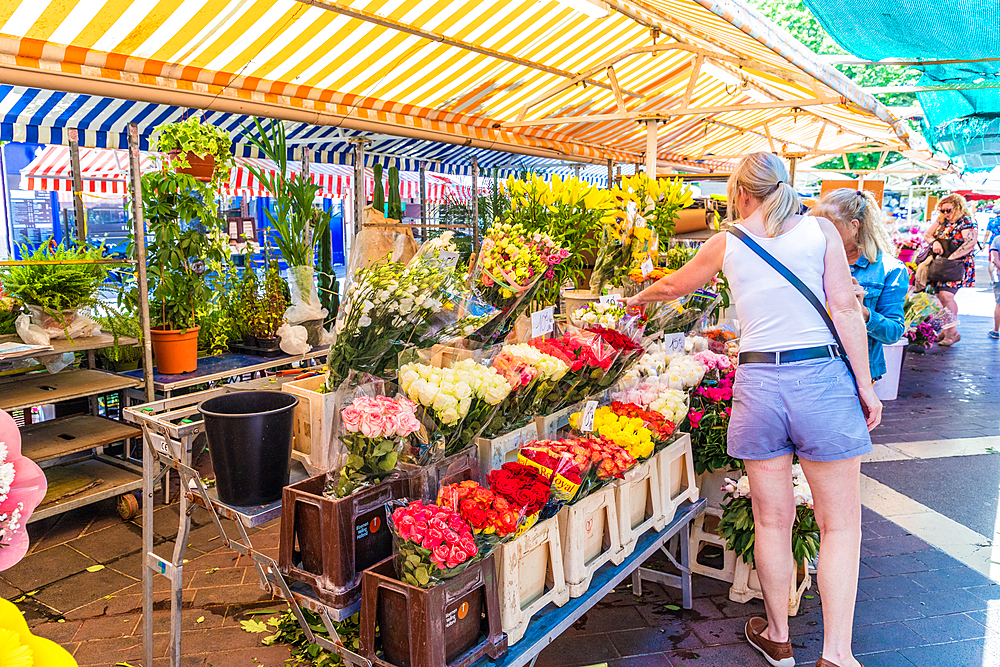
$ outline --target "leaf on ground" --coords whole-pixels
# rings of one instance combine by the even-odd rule
[[[87,568],[86,569],[87,572],[96,572],[105,569],[105,566],[101,564],[97,564],[91,566]]]
[[[217,567],[209,569],[206,573],[208,574],[212,574],[219,570],[219,568]]]
[[[57,620],[57,623],[64,623],[66,622],[65,619],[61,618]]]
[[[681,607],[676,605],[668,604],[669,605],[664,605],[664,608],[671,611],[678,611],[682,608]]]
[[[205,618],[204,616],[200,616],[196,619],[196,623],[200,623],[199,624],[204,622]]]
[[[254,620],[245,620],[240,622],[243,630],[249,633],[261,633],[267,631],[267,626],[262,622]]]
[[[278,617],[274,617],[270,618],[266,621],[267,625],[271,625],[273,627],[279,627],[281,622],[280,618]]]
[[[108,600],[114,598],[114,595],[109,595],[111,594],[104,596],[103,599]]]

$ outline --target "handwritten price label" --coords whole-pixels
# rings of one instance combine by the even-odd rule
[[[554,307],[549,307],[542,310],[531,313],[532,338],[536,338],[553,332],[554,328]]]
[[[459,258],[459,254],[452,252],[441,250],[438,259],[441,265],[449,269],[454,269]]]
[[[592,432],[595,414],[598,405],[598,401],[588,401],[585,405],[582,416],[580,430],[583,432]]]
[[[651,259],[647,258],[643,263],[640,268],[643,278],[653,272],[654,266]]]
[[[599,303],[604,304],[615,303],[621,298],[621,294],[609,294],[605,295],[599,295]]]
[[[664,341],[667,354],[683,354],[685,350],[685,335],[681,333],[667,334]]]

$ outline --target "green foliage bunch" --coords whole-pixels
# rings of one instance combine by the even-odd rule
[[[249,141],[258,148],[264,157],[277,164],[276,170],[267,172],[255,165],[247,165],[248,170],[270,193],[274,211],[266,208],[265,213],[270,223],[277,233],[275,243],[289,266],[314,266],[314,250],[318,237],[317,228],[329,222],[329,213],[315,214],[314,200],[320,188],[302,173],[289,174],[287,145],[284,126],[280,121],[271,121],[266,131],[259,118],[254,118],[257,135],[249,131],[245,134]]]
[[[751,497],[735,497],[728,500],[723,509],[723,514],[718,527],[720,536],[727,541],[727,548],[735,552],[746,563],[752,565],[754,561],[755,528]],[[796,515],[792,530],[792,545],[793,555],[796,563],[814,559],[819,550],[819,528],[816,522],[814,510],[806,505],[797,505]]]
[[[267,624],[275,629],[275,633],[261,640],[264,645],[270,645],[279,642],[290,646],[289,665],[308,665],[312,667],[338,667],[345,664],[341,657],[323,649],[317,644],[310,642],[290,609],[279,617],[268,619]],[[344,647],[355,653],[360,651],[360,633],[359,616],[356,614],[340,622],[332,621],[333,625]],[[302,612],[310,629],[315,635],[330,639],[329,634],[319,614],[303,608]]]
[[[137,361],[142,358],[143,351],[141,344],[143,336],[138,314],[134,311],[128,312],[121,309],[107,308],[103,315],[95,315],[94,319],[99,322],[103,331],[111,333],[114,337],[115,345],[97,350],[96,355],[106,361],[116,364],[123,364]],[[140,346],[130,345],[120,345],[118,340],[123,337],[134,338],[140,342]]]
[[[188,175],[165,170],[159,170],[142,175],[142,199],[149,236],[147,240],[147,269],[150,294],[150,313],[153,324],[176,330],[186,330],[199,324],[200,317],[217,299],[208,281],[222,272],[222,263],[228,254],[228,245],[222,231],[222,220],[215,214],[212,188]],[[125,304],[134,310],[138,307],[138,289],[134,287],[124,297]],[[134,238],[130,237],[128,254],[134,253]]]
[[[184,167],[190,166],[185,154],[192,153],[202,158],[211,155],[215,158],[215,166],[213,176],[213,183],[226,181],[235,162],[230,150],[232,142],[230,136],[223,129],[211,124],[202,124],[197,116],[193,116],[184,121],[161,125],[157,129],[156,149],[164,152],[179,151],[180,155],[175,158],[174,162]]]
[[[280,274],[280,270],[277,260],[271,260],[266,269],[260,287],[255,306],[250,316],[250,327],[253,335],[260,338],[274,338],[283,320],[283,315],[289,304],[286,294],[287,287]]]

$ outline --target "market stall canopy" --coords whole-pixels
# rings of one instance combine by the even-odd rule
[[[927,62],[913,64],[924,73],[917,85],[920,105],[925,115],[925,136],[952,157],[963,157],[968,168],[987,169],[1000,163],[1000,124],[996,117],[1000,112],[1000,57],[997,52],[996,24],[996,3],[990,0],[967,0],[943,3],[926,0],[904,3],[881,0],[806,0],[806,4],[829,34],[845,49],[855,55],[872,61],[910,59]]]
[[[156,4],[142,0],[12,0],[0,8],[0,80],[19,86],[232,114],[267,116],[297,123],[446,143],[474,149],[510,152],[553,160],[642,163],[648,140],[646,122],[655,123],[657,157],[664,161],[730,160],[752,150],[770,150],[788,155],[839,153],[875,145],[903,149],[918,141],[883,106],[788,35],[736,0],[613,0],[607,5],[575,0],[576,10],[555,0],[428,3],[418,0],[338,2],[329,0],[173,0]]]

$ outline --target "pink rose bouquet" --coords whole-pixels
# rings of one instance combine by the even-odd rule
[[[349,454],[337,477],[329,476],[325,492],[327,496],[346,497],[362,486],[379,481],[390,474],[396,467],[400,451],[408,444],[411,434],[419,431],[422,425],[415,415],[417,404],[406,398],[394,398],[379,396],[359,396],[340,413],[339,439]]]
[[[396,572],[402,581],[413,586],[426,588],[461,573],[467,565],[477,559],[479,553],[470,524],[451,508],[424,504],[420,499],[393,509],[389,517],[389,525],[393,535]]]

